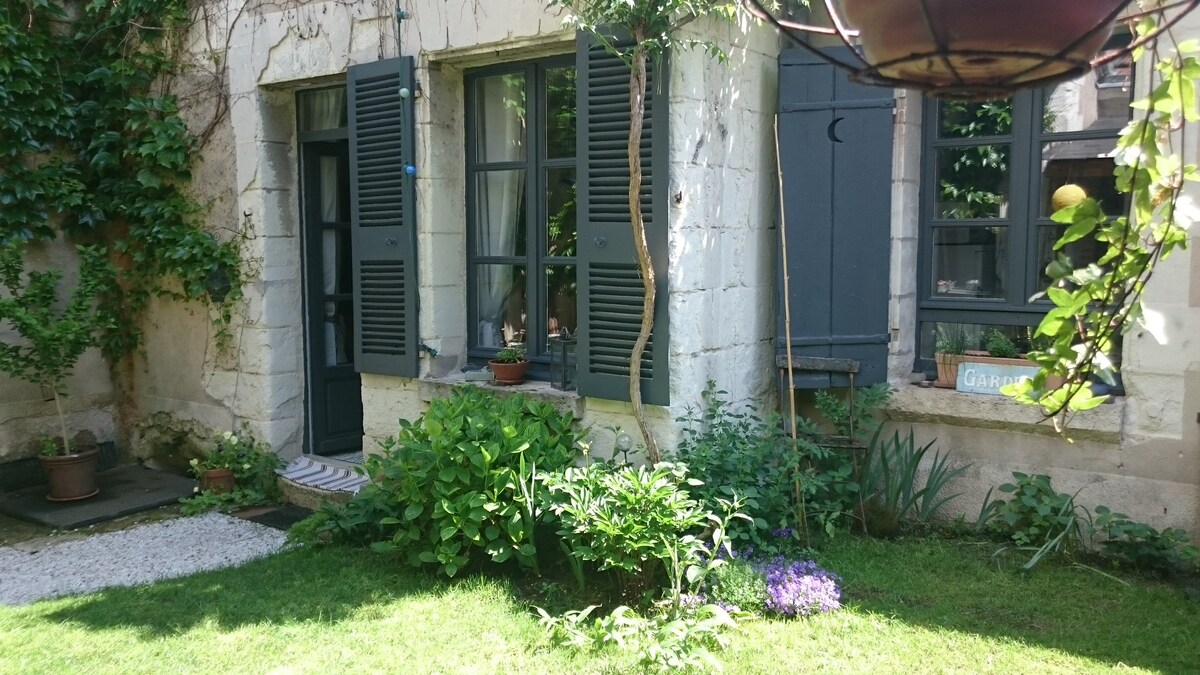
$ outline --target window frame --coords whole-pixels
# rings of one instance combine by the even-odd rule
[[[467,356],[470,363],[481,366],[495,355],[498,349],[477,346],[477,267],[481,264],[511,264],[525,267],[526,326],[526,357],[531,363],[527,376],[531,379],[548,379],[551,375],[548,339],[541,320],[548,319],[549,300],[545,285],[545,270],[550,266],[571,266],[575,268],[577,292],[583,285],[579,282],[578,241],[575,256],[547,256],[547,233],[546,172],[556,169],[577,169],[579,149],[577,140],[574,154],[568,157],[550,158],[546,156],[548,143],[546,72],[564,68],[577,71],[575,54],[562,54],[534,59],[507,62],[468,69],[463,74],[464,87],[466,234],[466,264]],[[521,74],[525,75],[527,110],[524,160],[479,163],[476,127],[476,82],[481,79],[503,74]],[[476,228],[476,175],[485,171],[510,170],[524,170],[525,228],[525,254],[520,256],[482,256],[477,253]],[[579,234],[579,206],[577,201],[576,238]]]
[[[1036,326],[1052,305],[1043,299],[1032,299],[1034,295],[1043,291],[1038,247],[1041,228],[1054,225],[1050,215],[1042,216],[1043,147],[1045,143],[1112,139],[1115,146],[1121,128],[1088,129],[1076,131],[1040,131],[1048,94],[1055,89],[1051,88],[1017,92],[1012,99],[1013,127],[1008,135],[939,138],[940,100],[926,97],[923,104],[920,182],[915,334],[916,338],[913,371],[931,375],[937,370],[933,359],[922,357],[924,326],[946,323],[1010,326]],[[1009,178],[1010,211],[1006,218],[984,219],[961,219],[937,218],[939,187],[937,176],[937,153],[940,148],[1010,143]],[[939,227],[987,227],[989,223],[1002,223],[1009,233],[1004,298],[940,298],[935,294],[936,282],[933,278],[934,232]],[[1113,212],[1108,215],[1113,219],[1127,212],[1127,202]]]

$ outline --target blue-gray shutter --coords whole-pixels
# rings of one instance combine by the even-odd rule
[[[639,330],[643,305],[642,282],[636,257],[628,206],[629,177],[627,147],[630,119],[629,68],[588,35],[580,33],[577,47],[578,177],[578,276],[580,325],[578,351],[578,388],[582,395],[628,401],[630,355]],[[644,403],[662,405],[669,404],[667,242],[668,127],[666,61],[651,64],[648,75],[644,132],[641,145],[643,169],[642,204],[649,246],[656,276],[655,320],[652,337],[642,360],[642,396]]]
[[[401,98],[400,88],[412,89],[412,57],[400,57],[350,67],[347,72],[349,124],[355,327],[355,365],[358,372],[413,377],[418,374],[417,297],[414,178],[405,169],[413,163],[414,132],[412,98]]]
[[[794,360],[809,357],[857,362],[856,386],[886,382],[889,333],[888,323],[894,98],[892,90],[853,83],[843,73],[800,49],[781,52],[779,74],[779,133],[790,281],[791,335],[786,335],[782,302],[778,303],[777,362],[785,365],[785,344],[790,338]],[[809,389],[849,385],[848,375],[814,370],[795,370],[795,387]]]

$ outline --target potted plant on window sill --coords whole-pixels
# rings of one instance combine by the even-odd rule
[[[503,384],[519,384],[524,381],[529,362],[525,357],[525,352],[521,347],[509,346],[498,351],[494,359],[488,361],[488,365],[493,372],[497,381]]]
[[[42,440],[40,460],[46,473],[49,487],[48,501],[71,501],[85,499],[99,493],[95,478],[99,452],[95,445],[77,442],[69,432],[62,404],[65,386],[77,361],[87,349],[96,345],[96,332],[106,326],[100,313],[94,311],[94,303],[109,269],[103,251],[95,247],[77,247],[81,257],[78,282],[64,308],[58,297],[58,286],[64,274],[58,270],[25,272],[26,243],[10,243],[0,248],[0,283],[6,292],[0,300],[0,324],[19,335],[21,340],[7,340],[0,344],[0,373],[41,386],[53,395],[61,439],[46,438]]]
[[[966,333],[960,325],[955,325],[951,328],[945,329],[939,329],[935,344],[935,361],[937,368],[937,378],[934,383],[934,387],[954,389],[957,385],[957,376],[959,363],[963,360],[966,349]]]

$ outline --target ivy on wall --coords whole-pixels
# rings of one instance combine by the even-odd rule
[[[215,305],[219,344],[242,292],[239,240],[221,242],[203,227],[203,208],[187,192],[193,158],[198,155],[199,143],[181,116],[179,100],[169,92],[172,78],[184,71],[182,41],[190,22],[185,0],[21,0],[6,0],[0,11],[0,243],[47,241],[62,237],[81,243],[103,245],[114,264],[98,295],[97,306],[112,327],[99,335],[102,352],[112,362],[135,350],[140,339],[139,317],[151,298],[160,294]]]

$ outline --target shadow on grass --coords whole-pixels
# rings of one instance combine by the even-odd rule
[[[1087,569],[1045,563],[1024,577],[1018,572],[1022,560],[991,558],[996,545],[989,542],[933,540],[884,541],[856,539],[837,543],[819,559],[843,576],[846,604],[911,625],[962,632],[1053,649],[1115,665],[1135,666],[1163,672],[1195,672],[1200,658],[1200,603],[1188,598],[1181,587],[1147,581],[1130,574],[1121,575],[1133,584],[1128,587]]]
[[[318,621],[332,624],[350,618],[362,608],[400,598],[439,595],[448,588],[448,583],[416,573],[389,557],[367,551],[331,547],[289,551],[236,568],[214,571],[133,588],[113,588],[93,594],[66,600],[66,605],[43,614],[46,620],[70,623],[90,629],[135,629],[144,640],[175,635],[201,625],[216,627],[224,631],[255,624],[278,625]]]

